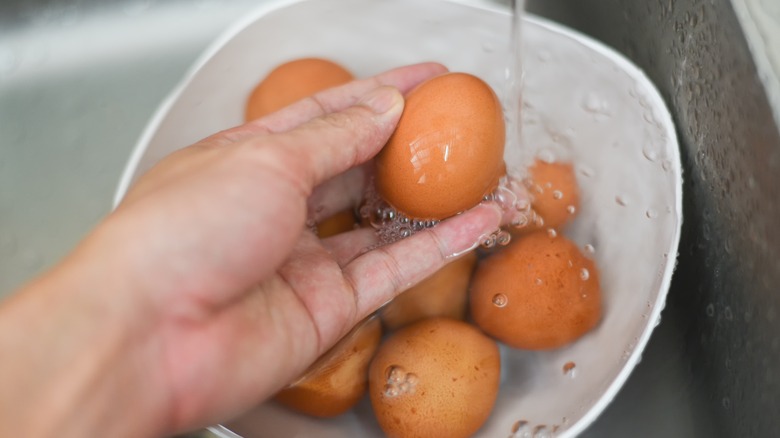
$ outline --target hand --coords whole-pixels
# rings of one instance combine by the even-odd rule
[[[19,424],[28,434],[87,435],[133,435],[168,434],[228,419],[266,399],[295,377],[359,321],[400,292],[439,269],[449,257],[475,247],[478,238],[497,229],[502,212],[494,204],[484,204],[401,241],[366,251],[377,243],[374,231],[364,228],[321,240],[306,227],[307,220],[319,220],[358,201],[367,175],[365,163],[379,151],[393,131],[403,109],[402,93],[445,69],[437,64],[423,64],[395,70],[317,94],[270,116],[215,135],[169,156],[136,183],[120,206],[64,262],[0,307],[0,334],[9,326],[32,333],[39,353],[26,355],[14,366],[29,377],[9,383],[0,399],[0,425]],[[19,336],[0,336],[0,354],[20,348]],[[18,429],[0,426],[0,436]],[[47,424],[40,414],[52,413]],[[9,402],[14,393],[23,397]]]

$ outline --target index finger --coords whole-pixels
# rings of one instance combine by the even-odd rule
[[[340,111],[354,105],[367,93],[381,86],[391,86],[405,94],[417,85],[427,79],[447,71],[446,67],[438,63],[428,62],[396,68],[366,79],[358,80],[336,87],[324,90],[269,115],[236,127],[223,131],[207,139],[209,142],[221,144],[235,143],[253,136],[285,132],[311,120],[329,113]]]

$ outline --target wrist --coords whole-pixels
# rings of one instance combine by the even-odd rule
[[[88,243],[44,276],[22,289],[0,306],[0,356],[4,356],[0,401],[0,436],[145,436],[161,432],[165,396],[154,389],[161,387],[147,376],[153,376],[144,360],[142,334],[137,332],[139,311],[137,303],[132,302],[133,294],[116,289],[127,287],[110,259],[100,258],[106,252],[90,251]]]

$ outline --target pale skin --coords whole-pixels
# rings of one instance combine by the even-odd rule
[[[163,436],[227,420],[263,402],[296,377],[352,327],[398,293],[432,273],[499,227],[501,209],[489,202],[401,241],[366,251],[377,242],[373,230],[364,229],[321,240],[306,225],[353,204],[360,197],[366,166],[392,133],[403,109],[403,94],[422,81],[446,70],[438,64],[422,64],[402,68],[323,92],[259,120],[214,135],[167,157],[135,184],[120,205],[63,261],[0,304],[0,436],[57,437],[107,436],[116,437]]]

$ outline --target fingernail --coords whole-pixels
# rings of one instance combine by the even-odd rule
[[[375,89],[368,93],[360,100],[359,104],[367,107],[377,114],[382,115],[392,115],[397,112],[400,113],[403,107],[404,101],[402,96],[396,88],[388,86],[383,86]]]

